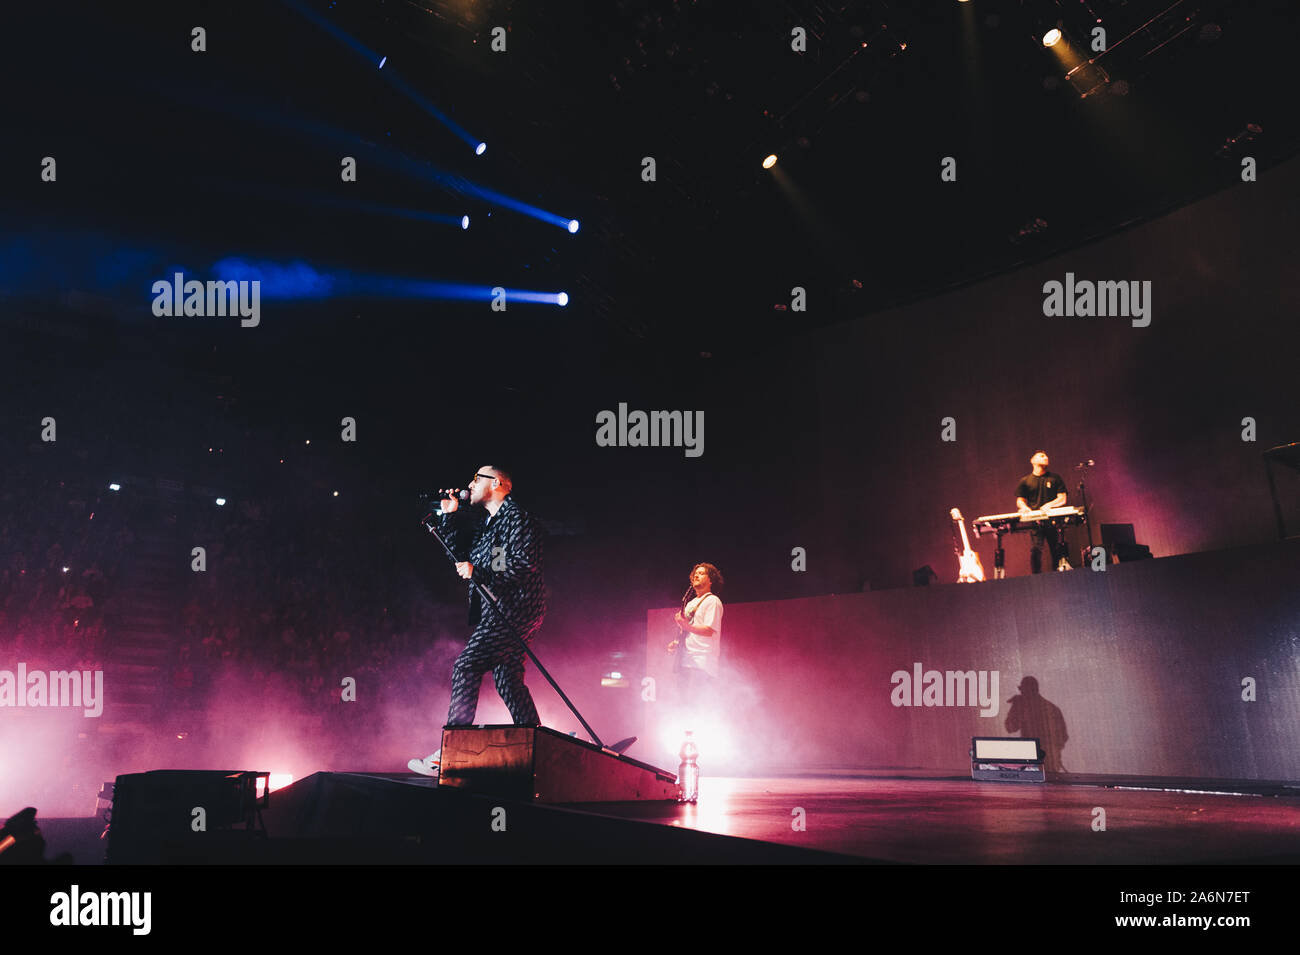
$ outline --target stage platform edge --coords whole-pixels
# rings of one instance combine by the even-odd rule
[[[460,789],[470,792],[549,804],[658,801],[678,799],[679,791],[675,774],[548,728],[507,725],[444,727],[439,786]]]

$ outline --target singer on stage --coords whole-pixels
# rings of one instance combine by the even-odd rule
[[[468,504],[482,506],[488,517],[482,523],[478,513],[460,509],[459,491],[450,491],[435,517],[439,533],[455,542],[450,545],[458,556],[465,551],[464,542],[469,541],[467,560],[455,563],[459,576],[482,584],[499,599],[503,615],[483,602],[473,584],[469,584],[469,624],[473,629],[465,648],[455,662],[447,725],[460,726],[473,724],[482,678],[491,669],[496,687],[516,726],[538,726],[540,721],[530,692],[524,682],[524,649],[514,637],[530,640],[542,624],[546,608],[542,564],[542,532],[531,517],[510,497],[513,482],[507,469],[488,465],[476,471],[468,490]],[[423,760],[412,760],[408,765],[417,772],[436,775],[437,753]]]
[[[682,611],[676,614],[674,619],[682,633],[682,638],[671,643],[667,650],[677,654],[675,669],[678,675],[679,695],[686,709],[693,712],[701,697],[707,693],[707,686],[718,676],[723,608],[722,602],[715,592],[723,587],[723,576],[713,564],[701,563],[693,568],[689,578],[690,586],[688,593],[693,591],[695,596],[684,604]]]

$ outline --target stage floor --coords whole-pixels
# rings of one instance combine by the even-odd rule
[[[661,802],[551,806],[531,804],[520,819],[532,844],[515,856],[479,855],[497,843],[465,843],[445,861],[611,861],[603,855],[571,851],[575,843],[593,851],[613,839],[626,839],[627,853],[613,852],[615,861],[666,862],[678,856],[647,854],[645,846],[686,844],[648,836],[641,826],[677,827],[750,841],[751,853],[738,842],[718,856],[680,854],[698,861],[828,862],[827,852],[858,863],[961,865],[1256,865],[1300,863],[1300,796],[1137,790],[1106,785],[977,783],[968,779],[844,774],[755,778],[704,778],[698,806]],[[364,843],[376,833],[397,837],[462,825],[455,813],[497,801],[437,788],[435,779],[396,773],[323,774],[330,786],[272,793],[266,819],[271,836],[294,836],[296,823],[314,818],[315,793],[342,794],[345,790],[395,800],[342,812],[329,833],[337,838],[354,832]],[[51,857],[68,850],[79,864],[99,864],[103,861],[102,819],[40,819]],[[791,857],[785,849],[763,855],[762,844],[812,850],[806,857]],[[347,863],[348,855],[329,853],[327,861]],[[404,806],[400,814],[365,807]],[[430,801],[414,795],[420,790],[429,792]],[[620,830],[616,819],[634,823]],[[364,855],[356,861],[385,861]]]
[[[1300,794],[1286,797],[1119,789],[1092,785],[979,783],[964,778],[774,777],[770,778],[705,778],[698,806],[652,804],[584,807],[588,811],[738,837],[851,855],[870,861],[921,864],[1292,864],[1300,860]],[[1101,816],[1104,809],[1105,831],[1093,831]],[[802,809],[804,830],[792,828]]]

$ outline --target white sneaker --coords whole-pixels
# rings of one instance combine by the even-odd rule
[[[432,777],[438,777],[440,772],[440,757],[441,749],[422,759],[412,759],[408,761],[408,768],[415,773]]]

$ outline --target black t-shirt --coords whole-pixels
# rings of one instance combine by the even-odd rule
[[[1036,510],[1053,500],[1066,489],[1064,480],[1057,474],[1050,472],[1046,472],[1041,477],[1030,474],[1024,477],[1018,485],[1015,494],[1016,498],[1023,498],[1031,508]]]

